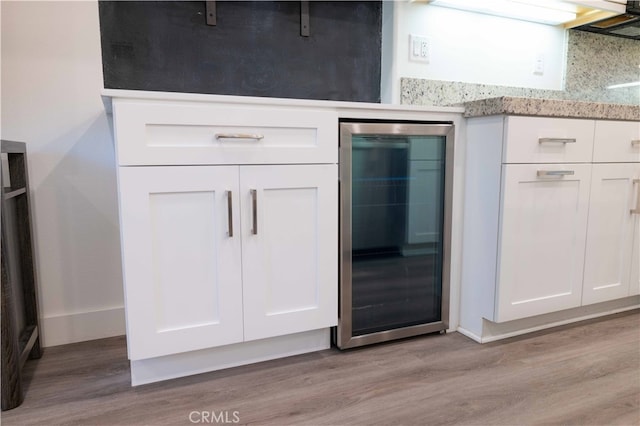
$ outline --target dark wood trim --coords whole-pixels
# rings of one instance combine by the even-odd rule
[[[30,355],[38,339],[39,335],[38,327],[34,325],[26,326],[22,332],[19,339],[20,357],[20,363],[21,369],[25,363],[30,357]]]
[[[24,194],[26,194],[26,189],[25,187],[13,190],[5,191],[4,196],[4,200],[7,200],[18,196]]]
[[[40,358],[42,354],[39,338],[39,328],[37,296],[37,279],[33,254],[32,224],[30,207],[26,144],[12,141],[1,140],[1,153],[7,153],[10,183],[10,187],[5,188],[2,170],[0,166],[0,194],[2,231],[1,235],[2,283],[2,363],[2,411],[17,407],[22,402],[23,394],[21,379],[21,371],[27,359]],[[12,209],[12,220],[8,222],[6,209]]]
[[[1,265],[1,288],[2,292],[1,303],[1,325],[0,329],[1,341],[1,353],[2,357],[1,368],[1,410],[5,411],[19,406],[23,400],[20,360],[20,355],[18,341],[12,319],[14,318],[13,293],[9,279],[9,273],[8,269],[5,265],[6,259],[5,240],[3,237],[2,242],[2,255],[0,255]],[[4,211],[2,208],[2,227],[5,228]]]
[[[26,144],[22,142],[19,142],[7,140],[0,140],[0,152],[5,153],[26,153]]]

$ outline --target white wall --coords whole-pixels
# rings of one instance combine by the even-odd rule
[[[400,98],[399,94],[393,98],[399,92],[400,82],[400,78],[397,68],[394,63],[397,50],[395,38],[397,34],[395,20],[395,2],[391,1],[383,1],[382,8],[381,72],[381,102],[386,103],[399,103]]]
[[[116,335],[124,334],[124,320],[114,150],[110,128],[100,96],[103,87],[97,1],[47,2],[2,1],[1,30],[1,138],[27,142],[39,290],[40,319],[44,345],[49,346]]]
[[[557,27],[463,11],[416,2],[397,1],[383,6],[383,52],[392,44],[393,54],[383,55],[382,96],[384,103],[400,103],[400,78],[404,77],[553,90],[563,90],[566,49],[566,30]],[[431,58],[428,64],[409,61],[409,34],[428,36],[431,42]],[[544,75],[533,74],[534,62],[538,54],[544,55]],[[392,23],[393,29],[387,28]]]

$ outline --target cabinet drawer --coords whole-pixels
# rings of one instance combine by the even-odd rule
[[[114,117],[116,133],[116,146],[119,165],[178,165],[235,164],[336,163],[338,154],[337,137],[337,116],[331,111],[252,106],[222,105],[187,103],[169,105],[159,102],[120,100],[114,102]]]
[[[594,120],[535,117],[516,117],[506,117],[503,147],[503,163],[558,163],[591,162],[593,148]]]
[[[640,162],[640,122],[600,121],[595,121],[594,153],[593,162]]]

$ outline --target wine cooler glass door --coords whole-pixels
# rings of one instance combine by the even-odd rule
[[[450,165],[452,156],[453,126],[449,124],[423,124],[341,123],[341,310],[336,344],[342,348],[351,347],[446,329],[448,310],[448,274],[450,227]]]

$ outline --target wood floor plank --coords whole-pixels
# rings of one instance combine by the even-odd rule
[[[132,388],[130,378],[124,337],[119,337],[47,349],[42,359],[28,362],[25,371],[27,382],[25,402],[18,408],[2,413],[2,424],[9,425],[188,425],[190,413],[210,412],[237,411],[241,424],[305,425],[640,425],[640,311],[634,311],[480,346],[458,333],[426,336],[341,352],[334,349]]]

